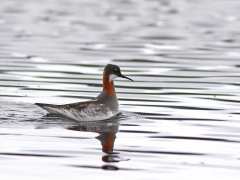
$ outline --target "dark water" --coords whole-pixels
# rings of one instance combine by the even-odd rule
[[[101,179],[106,178],[125,179],[239,179],[240,175],[240,61],[240,2],[235,0],[192,1],[180,0],[175,1],[157,0],[146,1],[122,0],[112,1],[80,0],[40,1],[26,0],[2,0],[0,8],[0,159],[0,169],[1,179]],[[32,104],[38,102],[61,104],[88,100],[98,95],[102,88],[102,73],[104,66],[109,63],[118,64],[124,74],[132,78],[134,83],[121,78],[115,81],[116,89],[122,111],[118,116],[107,121],[83,123],[55,116],[46,115],[45,111]]]

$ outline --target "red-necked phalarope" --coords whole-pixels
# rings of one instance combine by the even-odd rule
[[[37,103],[36,104],[50,113],[54,114],[58,114],[75,120],[82,121],[94,121],[107,119],[119,113],[119,106],[117,97],[115,91],[114,84],[113,80],[118,77],[120,77],[128,79],[132,81],[134,81],[133,80],[121,74],[120,68],[117,65],[109,64],[105,67],[103,74],[103,89],[102,91],[96,98],[89,101],[73,103],[72,104],[58,105],[49,104]]]

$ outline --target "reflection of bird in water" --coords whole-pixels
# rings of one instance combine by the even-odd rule
[[[105,121],[106,122],[103,121],[99,122],[86,122],[82,123],[77,126],[71,127],[67,129],[78,131],[96,132],[99,133],[99,136],[95,137],[101,142],[102,148],[102,152],[107,153],[107,155],[105,155],[102,157],[102,161],[107,162],[118,162],[126,159],[121,159],[117,153],[114,153],[114,148],[113,150],[115,140],[116,138],[116,133],[118,132],[120,124],[118,122],[114,121],[109,122]],[[101,167],[104,169],[109,169],[114,170],[119,169],[116,167],[111,165],[111,166],[110,167],[109,165]]]
[[[119,158],[118,154],[113,152],[114,143],[116,138],[116,133],[99,133],[100,135],[95,138],[99,140],[100,140],[102,147],[102,152],[104,152],[108,154],[102,157],[102,161],[107,162],[119,162]]]
[[[100,135],[95,138],[99,140],[100,140],[102,147],[102,151],[106,153],[113,153],[114,142],[115,142],[116,137],[116,133],[99,133]]]

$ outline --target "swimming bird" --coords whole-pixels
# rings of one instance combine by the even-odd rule
[[[64,116],[75,120],[82,121],[93,121],[104,120],[114,116],[119,113],[119,105],[115,90],[114,83],[114,79],[118,77],[125,78],[130,80],[133,81],[133,80],[123,75],[122,74],[120,68],[116,65],[111,64],[107,64],[104,70],[103,75],[103,89],[101,93],[95,98],[89,101],[73,103],[72,104],[56,105],[52,104],[36,103],[35,104],[52,114],[56,114]]]

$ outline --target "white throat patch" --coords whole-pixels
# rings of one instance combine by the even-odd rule
[[[118,76],[114,74],[110,74],[109,77],[109,82],[111,82],[113,80],[118,77]]]

